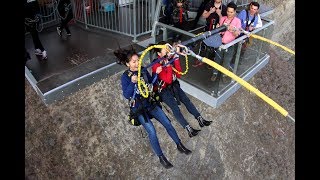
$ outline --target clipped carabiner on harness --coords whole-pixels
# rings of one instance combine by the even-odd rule
[[[181,44],[177,44],[177,45],[180,49],[180,52],[178,52],[182,55],[191,55],[190,49],[186,46]]]
[[[129,101],[129,107],[134,107],[135,105],[135,99],[131,98]]]
[[[168,56],[173,56],[175,54],[175,50],[173,46],[172,46],[168,43],[164,44],[167,46],[166,48],[168,52]]]
[[[148,89],[150,93],[153,92],[153,85],[151,84],[147,84]]]

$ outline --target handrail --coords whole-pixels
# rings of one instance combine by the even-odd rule
[[[171,26],[157,21],[155,21],[153,30],[151,34],[152,37],[155,37],[155,30],[157,26],[160,26],[171,30],[191,37],[196,37],[196,35],[187,31]],[[249,37],[247,36],[249,35],[244,35],[238,38],[237,38],[229,43],[222,45],[218,48],[225,49],[226,49],[235,44],[238,43],[243,40]],[[273,20],[265,19],[263,17],[263,20],[268,22],[261,27],[252,31],[251,34],[254,34],[260,31],[273,24],[274,24],[274,22]]]
[[[155,23],[155,27],[158,26],[158,25],[174,31],[180,33],[191,37],[195,37],[196,35],[187,31],[171,26],[157,21]],[[150,35],[153,37],[155,37],[155,32],[154,32]]]
[[[247,38],[248,37],[249,37],[248,35],[244,35],[242,36],[238,38],[237,38],[229,43],[225,44],[226,45],[222,45],[218,48],[225,49],[226,49],[235,44]],[[274,24],[274,22],[272,19],[271,21],[267,20],[265,21],[269,21],[269,22],[265,24],[261,27],[256,29],[249,33],[254,34],[273,24]],[[264,18],[263,20],[265,20]]]

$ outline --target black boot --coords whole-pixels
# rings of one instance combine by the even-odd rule
[[[202,116],[198,116],[200,117],[197,117],[198,122],[200,126],[201,127],[208,126],[213,122],[211,121],[206,121]]]
[[[196,136],[199,132],[200,131],[202,130],[193,129],[189,124],[188,126],[187,124],[186,129],[188,132],[189,137],[191,137]]]
[[[182,153],[188,154],[187,155],[191,153],[192,152],[188,149],[180,142],[181,143],[177,144],[177,149]]]
[[[172,167],[174,166],[168,161],[164,155],[160,155],[162,156],[159,156],[160,163],[167,169],[171,168]]]

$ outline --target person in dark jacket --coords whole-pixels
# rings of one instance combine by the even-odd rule
[[[208,121],[204,119],[194,105],[190,100],[186,94],[181,88],[178,80],[181,76],[181,74],[174,72],[173,67],[177,71],[181,72],[181,67],[179,57],[177,54],[172,57],[168,57],[168,52],[166,48],[161,49],[154,49],[157,53],[158,57],[154,61],[158,61],[158,59],[162,59],[162,60],[154,64],[152,68],[152,73],[156,73],[158,68],[162,67],[162,71],[158,73],[158,79],[159,81],[158,88],[160,96],[163,102],[169,106],[172,111],[174,116],[183,128],[187,130],[189,137],[196,136],[200,130],[193,129],[183,116],[179,107],[181,101],[184,104],[190,114],[192,114],[197,120],[200,126],[200,127],[209,126],[213,121]],[[166,44],[163,40],[157,44],[160,45]],[[178,59],[173,60],[172,64],[168,62],[170,62],[174,58]]]
[[[173,26],[180,29],[184,30],[188,30],[185,28],[187,27],[188,19],[188,13],[190,1],[188,0],[172,0],[172,4],[173,10],[171,18],[172,18]],[[173,42],[177,42],[181,41],[182,36],[181,34],[173,33]]]
[[[211,0],[211,1],[206,4],[208,5],[206,5],[202,15],[203,18],[206,18],[206,26],[205,30],[207,31],[211,31],[213,29],[217,28],[217,26],[219,23],[221,17],[223,16],[227,16],[227,6],[222,3],[222,0]]]
[[[37,27],[41,17],[39,17],[40,12],[40,8],[37,0],[25,0],[24,3],[25,23],[25,30],[31,34],[35,50],[35,54],[38,56],[40,56],[43,60],[47,59],[47,53],[42,44],[39,38]]]
[[[174,26],[180,29],[185,29],[185,26],[188,20],[188,16],[189,4],[190,3],[189,0],[172,0],[173,5],[173,10],[172,14],[173,22]]]
[[[206,6],[209,1],[212,1],[210,0],[203,0],[197,11],[197,14],[194,20],[193,30],[194,29],[196,29],[198,23],[201,16],[202,16],[203,12],[204,11]]]
[[[59,13],[61,22],[59,26],[57,28],[57,32],[59,36],[62,36],[62,32],[64,28],[66,31],[67,36],[71,36],[71,32],[68,26],[68,24],[73,17],[73,14],[72,5],[70,1],[71,0],[60,0],[57,8]]]
[[[114,53],[121,63],[127,65],[128,69],[122,74],[121,79],[121,84],[124,97],[129,100],[130,104],[131,111],[134,113],[138,120],[147,132],[151,145],[155,153],[159,157],[160,163],[166,168],[170,168],[174,166],[166,159],[161,149],[155,129],[150,117],[153,117],[157,120],[163,125],[170,136],[176,144],[178,150],[182,153],[189,154],[192,152],[182,144],[180,139],[176,131],[172,125],[170,121],[162,110],[157,103],[153,103],[150,100],[151,97],[144,98],[140,93],[139,88],[137,88],[138,66],[138,54],[133,50],[120,50],[115,51]],[[141,75],[142,79],[141,80],[147,83],[152,82],[154,78],[158,78],[155,76],[151,77],[147,70],[143,70]],[[158,68],[156,71],[156,74],[160,73],[162,69]]]

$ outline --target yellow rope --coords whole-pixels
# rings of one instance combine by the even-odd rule
[[[172,66],[173,71],[179,74],[184,75],[188,72],[189,67],[188,66],[188,56],[186,55],[184,55],[186,63],[186,68],[185,72],[181,72],[176,69],[173,67]]]
[[[250,91],[254,92],[255,94],[261,98],[266,102],[277,110],[283,115],[286,117],[290,117],[287,111],[274,101],[265,95],[247,82],[236,75],[222,66],[209,59],[203,56],[202,61],[216,69],[220,71],[224,74],[228,76],[233,79],[246,88]],[[140,55],[138,66],[138,87],[141,95],[145,98],[149,97],[149,93],[148,88],[144,81],[141,81],[140,75],[141,73],[141,69],[142,61],[147,52],[154,48],[160,48],[160,49],[164,48],[168,49],[166,45],[154,45],[149,47],[143,51],[141,57]],[[173,68],[174,71],[182,75],[186,74],[188,70],[188,60],[187,55],[185,55],[186,61],[186,68],[185,72],[180,72]],[[277,44],[277,46],[279,46],[283,48],[283,46],[279,45],[276,43],[256,35],[252,34],[250,35],[254,37],[255,38],[260,39],[269,42],[273,44]],[[143,86],[144,90],[145,91],[142,90],[141,85]],[[292,50],[293,54],[295,53]],[[286,49],[285,46],[284,49]]]
[[[141,81],[141,71],[142,61],[147,52],[154,48],[158,48],[162,49],[163,48],[167,48],[167,46],[165,45],[155,45],[151,46],[144,50],[141,55],[139,59],[138,66],[138,80],[137,78],[138,87],[140,94],[145,98],[146,98],[150,95],[149,94],[148,88],[145,82],[143,81]],[[141,85],[143,86],[144,90],[144,91],[142,90]]]
[[[194,36],[198,36],[204,33],[205,32],[202,32],[197,34]]]
[[[270,105],[280,112],[282,115],[287,116],[288,114],[288,112],[283,108],[271,99],[265,95],[257,89],[244,80],[239,77],[233,73],[222,66],[211,60],[205,57],[202,60],[202,61],[216,69],[220,71],[224,74],[228,76],[233,79],[246,88],[250,91],[254,92],[255,94],[261,98]]]
[[[147,53],[149,51],[154,48],[161,48],[159,49],[166,48],[168,51],[167,45],[153,45],[144,50],[141,55],[139,59],[138,66],[138,80],[137,78],[138,87],[140,94],[145,98],[147,98],[149,95],[148,87],[144,81],[141,81],[141,71],[142,61],[144,57]],[[177,70],[173,67],[172,67],[175,72],[179,74],[184,75],[188,72],[189,67],[188,66],[188,59],[187,55],[183,55],[185,56],[186,64],[186,68],[185,72],[181,72]],[[142,85],[144,89],[142,89],[141,85]]]
[[[249,36],[254,38],[259,39],[263,41],[265,41],[269,43],[279,47],[290,53],[295,55],[295,52],[292,50],[286,47],[275,42],[265,38],[257,35],[255,34],[250,34]]]

